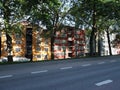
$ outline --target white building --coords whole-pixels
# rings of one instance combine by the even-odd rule
[[[107,55],[109,55],[109,51],[110,53],[109,48],[108,41],[107,34],[105,31],[102,37],[102,56]],[[111,47],[112,55],[118,55],[120,51],[120,49],[113,47],[112,43],[111,43]],[[112,34],[110,34],[110,41],[112,42],[115,38],[116,36],[116,34],[114,33]]]
[[[110,54],[108,42],[107,34],[105,31],[101,36],[100,34],[101,38],[101,43],[100,41],[101,45],[100,48],[101,46],[101,56],[111,55]],[[112,43],[111,43],[111,47],[112,55],[116,55],[120,54],[120,49],[118,48],[113,47]],[[86,43],[85,50],[86,56],[89,52],[89,41],[90,37],[86,37]],[[112,34],[110,34],[110,41],[112,42],[115,38],[116,36],[116,34],[114,33]],[[98,44],[98,42],[96,42],[96,52],[98,52],[97,46]],[[96,38],[96,40],[97,40],[97,39]]]

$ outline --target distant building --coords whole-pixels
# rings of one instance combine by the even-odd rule
[[[108,43],[107,33],[105,31],[102,37],[102,44],[101,42],[102,46],[102,56],[104,56],[109,55],[109,51],[110,53]],[[110,35],[111,47],[112,55],[116,55],[120,54],[120,47],[115,46],[114,48],[112,42],[115,38],[116,34],[114,33],[113,33],[111,34]],[[120,46],[120,45],[119,44],[119,46]]]
[[[107,33],[104,31],[100,36],[100,44],[101,56],[105,56],[110,55],[109,47],[108,42]],[[119,43],[119,47],[115,47],[117,46],[113,47],[113,43],[112,43],[115,38],[116,34],[114,33],[111,34],[109,34],[110,38],[110,42],[112,55],[116,55],[120,54],[120,45]],[[87,37],[86,36],[86,40],[84,41],[86,41],[86,45],[85,50],[86,55],[89,55],[89,39],[91,38]],[[98,40],[97,42],[98,37],[97,36],[96,43],[96,53],[98,53]]]

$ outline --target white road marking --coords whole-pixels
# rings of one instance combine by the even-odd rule
[[[111,60],[113,61],[109,61],[112,62],[116,62],[116,60]]]
[[[90,66],[92,64],[84,64],[80,66],[87,67],[85,66]]]
[[[12,75],[6,75],[4,76],[0,76],[0,79],[5,78],[9,78],[14,76]]]
[[[106,62],[100,62],[97,64],[104,64]]]
[[[64,67],[59,69],[63,70],[66,69],[71,69],[73,67]]]
[[[42,71],[37,71],[31,72],[31,74],[35,74],[48,72],[48,70],[40,70]]]
[[[96,86],[100,86],[114,82],[111,80],[106,80],[95,84]]]

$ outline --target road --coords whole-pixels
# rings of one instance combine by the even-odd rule
[[[4,65],[0,65],[0,90],[120,90],[120,56],[112,56],[110,57],[89,58],[85,58],[72,60],[52,61],[46,62],[24,63],[22,64]]]

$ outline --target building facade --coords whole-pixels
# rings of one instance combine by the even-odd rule
[[[22,32],[24,33],[14,33],[11,35],[12,39],[12,53],[13,57],[25,57],[33,60],[34,61],[47,60],[51,60],[51,38],[48,38],[44,37],[44,34],[48,31],[46,30],[41,29],[43,28],[39,28],[36,26],[32,27],[31,25],[23,23],[23,28]],[[54,38],[55,39],[53,49],[54,47],[54,59],[58,59],[71,58],[79,56],[84,56],[85,52],[85,34],[84,30],[79,30],[81,29],[75,30],[75,28],[74,27],[70,27],[68,26],[63,29],[56,32]],[[8,53],[7,53],[6,36],[6,35],[3,31],[1,34],[1,58],[3,57],[7,57]]]
[[[11,55],[12,53],[13,57],[25,57],[29,59],[32,59],[33,61],[46,60],[44,59],[50,60],[51,58],[51,48],[50,39],[46,39],[42,37],[41,38],[41,34],[40,36],[42,30],[41,28],[37,28],[37,26],[32,27],[31,25],[23,25],[23,28],[22,33],[12,33],[11,38],[12,36],[12,50]],[[2,32],[1,35],[1,58],[6,57],[8,56],[7,49],[6,40],[6,36],[5,32]]]
[[[102,54],[102,56],[110,55],[109,52],[110,54],[108,42],[107,33],[105,31],[104,34],[102,36],[102,44],[101,42],[102,46],[102,50],[101,48]],[[120,53],[120,44],[116,45],[115,44],[115,48],[112,43],[115,39],[116,37],[116,33],[113,33],[109,35],[110,37],[111,44],[110,42],[111,46],[111,49],[112,55],[119,55]]]
[[[57,59],[72,58],[80,56],[84,56],[85,52],[85,34],[84,30],[79,30],[81,29],[75,30],[75,28],[73,27],[65,27],[65,28],[61,30],[56,32],[55,36],[54,49],[54,58]]]

